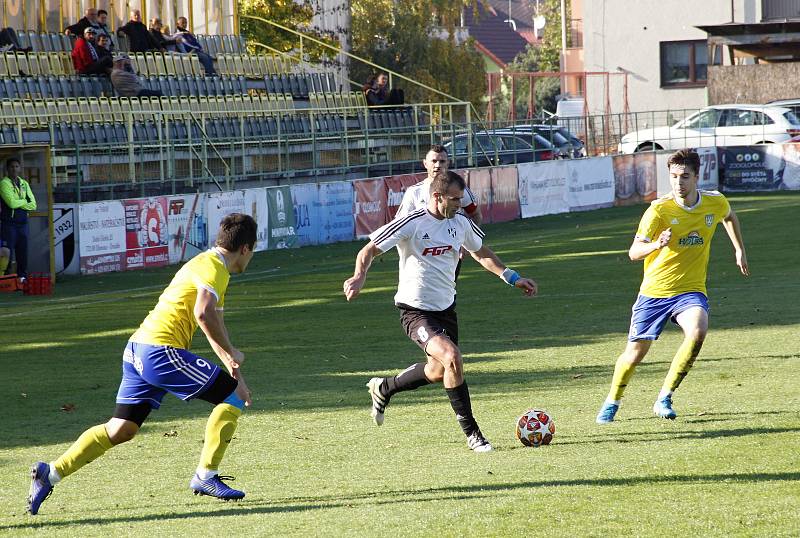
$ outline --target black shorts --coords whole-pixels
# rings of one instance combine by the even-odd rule
[[[399,304],[401,323],[409,338],[413,341],[424,351],[431,338],[435,336],[442,335],[450,339],[454,344],[458,346],[458,322],[454,303],[444,311],[426,311]]]

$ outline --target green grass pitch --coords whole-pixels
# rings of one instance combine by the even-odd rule
[[[228,503],[191,495],[188,485],[198,458],[209,406],[203,402],[184,403],[168,395],[134,441],[117,448],[59,484],[36,518],[24,514],[30,464],[55,459],[85,428],[105,421],[112,411],[125,341],[150,309],[176,268],[63,280],[52,297],[0,296],[3,407],[0,416],[0,535],[117,536],[683,536],[798,536],[800,530],[800,321],[800,193],[730,196],[742,222],[752,278],[739,276],[724,228],[717,231],[709,271],[711,330],[698,361],[674,398],[679,417],[672,423],[652,416],[651,407],[681,337],[676,327],[669,327],[633,377],[616,423],[600,428],[593,419],[607,391],[614,361],[624,346],[630,311],[641,278],[642,264],[629,262],[626,253],[644,205],[486,225],[487,243],[511,266],[539,281],[541,297],[527,300],[467,259],[458,285],[461,340],[476,418],[497,451],[479,456],[469,451],[440,385],[396,396],[380,429],[371,424],[365,383],[372,375],[390,375],[423,357],[403,334],[392,300],[397,277],[396,252],[375,261],[364,292],[353,304],[345,303],[341,289],[361,242],[257,254],[247,274],[233,278],[226,301],[226,320],[233,342],[247,354],[244,370],[256,401],[244,415],[221,470],[248,494],[244,502]],[[514,437],[514,419],[531,406],[549,410],[558,428],[552,446],[524,448]],[[196,335],[194,351],[214,357],[203,336]]]

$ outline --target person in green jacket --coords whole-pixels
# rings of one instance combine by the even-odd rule
[[[36,200],[28,182],[20,176],[22,169],[19,159],[10,157],[6,162],[6,176],[0,180],[0,274],[5,274],[13,253],[16,260],[18,276],[23,279],[27,277],[28,239],[28,212],[37,210]]]

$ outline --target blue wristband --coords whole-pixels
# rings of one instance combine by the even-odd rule
[[[506,268],[501,275],[501,277],[505,282],[511,286],[514,286],[517,280],[521,278],[519,274],[515,271],[509,268]]]

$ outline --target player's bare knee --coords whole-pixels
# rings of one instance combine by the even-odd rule
[[[105,425],[109,439],[113,445],[118,445],[130,441],[138,433],[139,427],[136,423],[128,420],[112,419]]]
[[[429,359],[425,367],[425,376],[430,382],[434,383],[443,381],[445,370],[442,364],[432,359]]]

